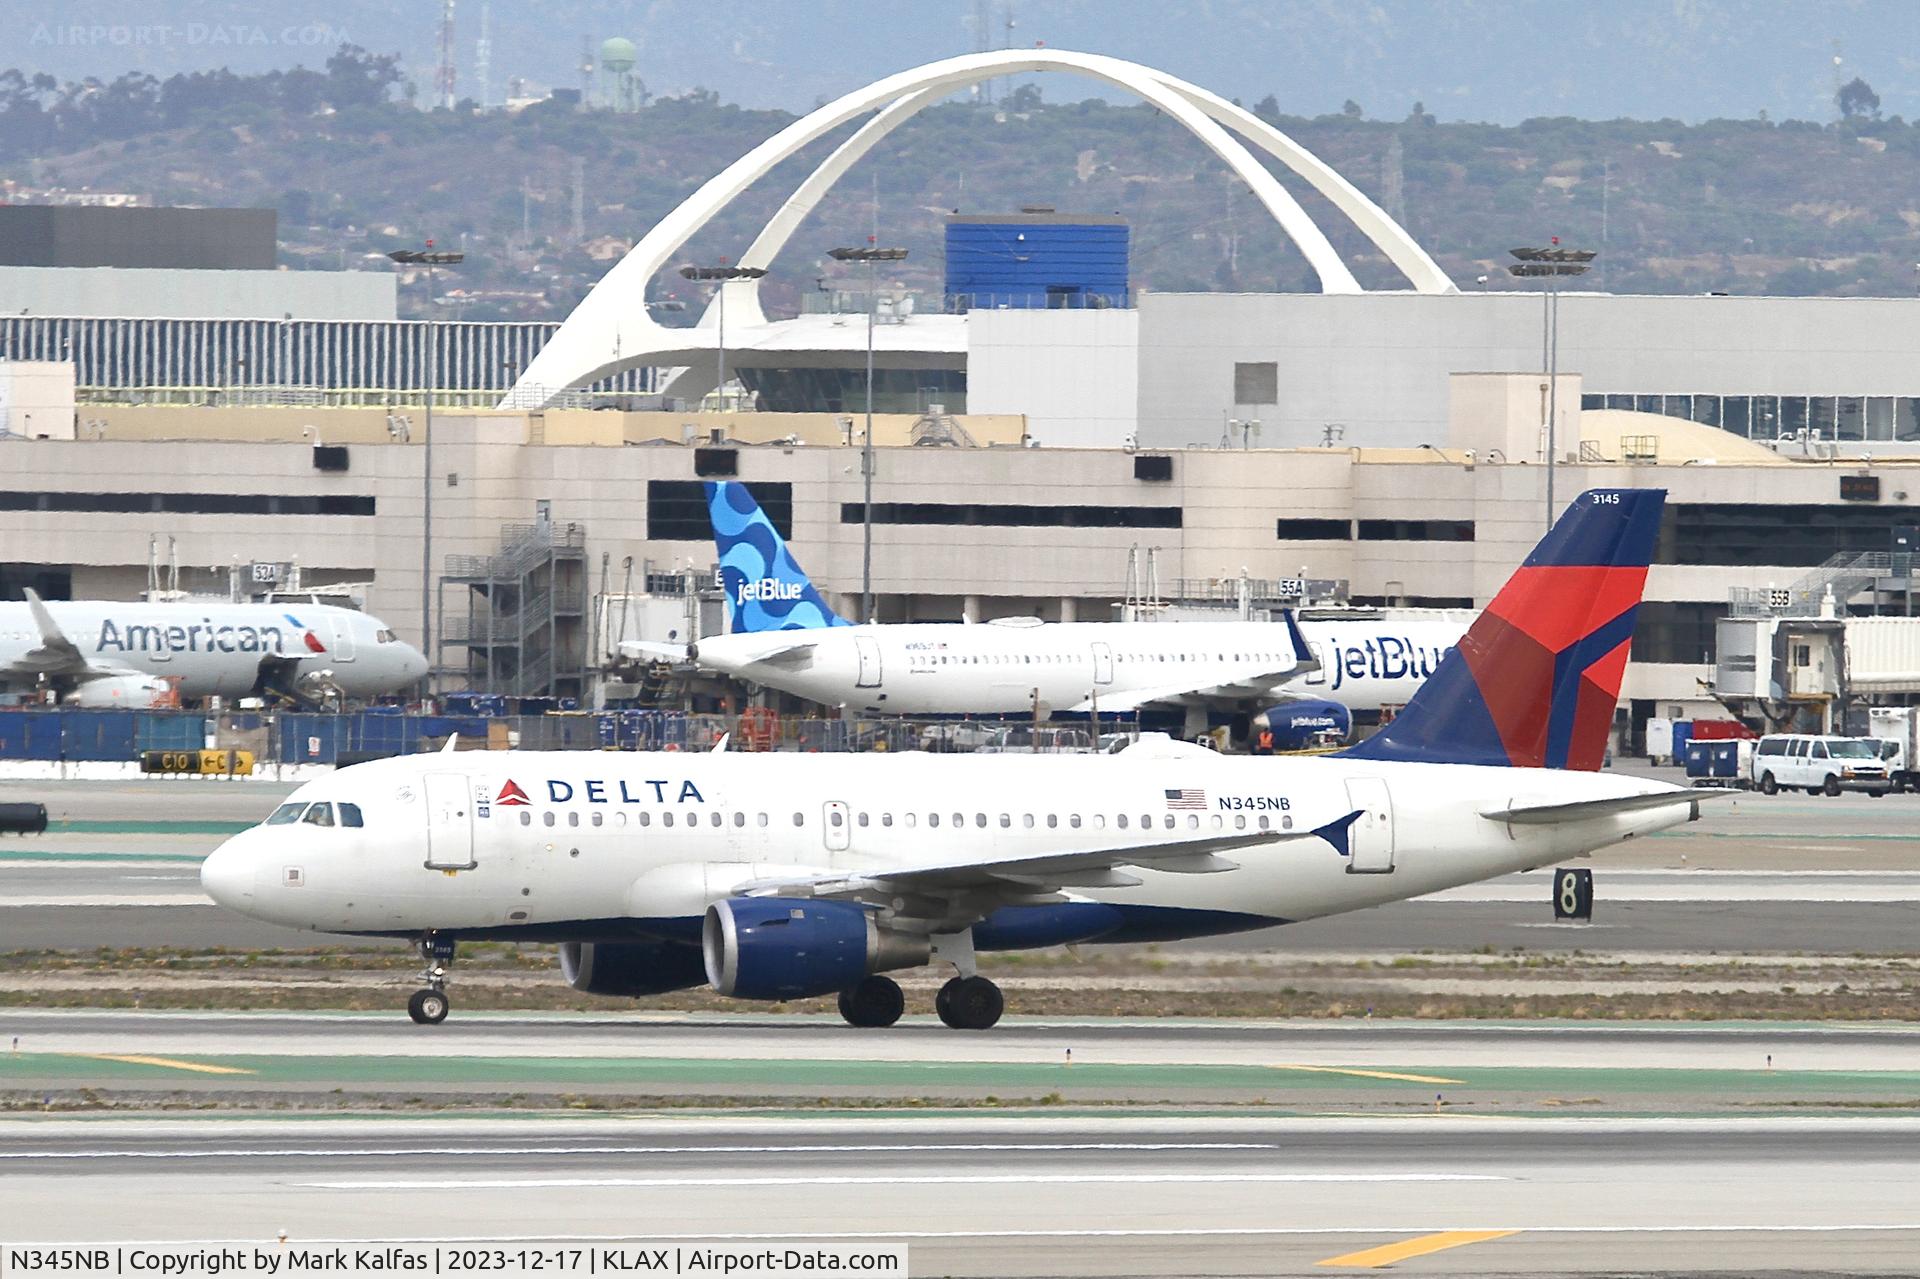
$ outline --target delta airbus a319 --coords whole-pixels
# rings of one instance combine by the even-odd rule
[[[315,931],[414,938],[429,967],[408,1008],[416,1022],[445,1018],[447,967],[460,940],[558,941],[563,977],[581,991],[636,998],[709,983],[723,996],[779,1001],[834,994],[848,1023],[884,1027],[903,1014],[903,991],[886,973],[932,965],[950,974],[934,1005],[953,1028],[988,1028],[1002,1015],[1001,991],[975,970],[978,951],[1183,938],[1253,929],[1351,911],[1553,863],[1697,818],[1702,795],[1663,782],[1600,772],[1662,505],[1660,491],[1599,490],[1579,496],[1397,719],[1353,749],[1325,758],[1234,758],[1159,737],[1110,756],[1002,756],[477,752],[405,757],[357,765],[301,787],[261,825],[235,836],[205,861],[201,880],[216,902],[256,918]]]

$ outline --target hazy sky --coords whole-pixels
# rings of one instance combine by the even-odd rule
[[[1329,113],[1351,97],[1373,116],[1399,119],[1416,99],[1441,118],[1511,122],[1538,115],[1700,119],[1714,116],[1831,119],[1835,81],[1861,75],[1878,91],[1887,114],[1920,115],[1920,0],[1126,0],[498,0],[457,0],[455,43],[459,93],[476,94],[476,42],[484,9],[491,32],[491,99],[499,101],[513,76],[538,87],[579,84],[582,49],[619,34],[637,42],[639,75],[655,94],[705,87],[744,105],[801,110],[891,71],[980,47],[982,25],[992,46],[1045,44],[1143,61],[1249,103],[1271,93],[1290,114]],[[424,94],[433,80],[440,0],[296,0],[272,5],[231,0],[0,0],[0,64],[72,78],[142,69],[158,76],[225,65],[241,71],[320,62],[342,40],[402,55]],[[1050,98],[1077,99],[1099,91],[1085,82],[1045,76],[1040,84]]]

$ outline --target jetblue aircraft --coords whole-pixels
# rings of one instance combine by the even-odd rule
[[[1383,731],[1338,756],[1283,759],[1232,757],[1152,736],[1118,755],[1008,756],[479,752],[400,757],[351,767],[301,787],[261,825],[234,836],[203,863],[202,884],[215,902],[258,919],[322,932],[414,938],[429,967],[408,1011],[426,1024],[447,1016],[446,969],[460,940],[558,941],[564,978],[580,991],[637,998],[708,983],[724,996],[779,1001],[837,993],[847,1022],[885,1027],[902,1015],[903,991],[884,973],[932,964],[952,974],[935,1003],[952,1028],[988,1028],[1004,1008],[999,989],[975,970],[978,951],[1185,938],[1245,930],[1350,911],[1549,864],[1697,818],[1703,793],[1648,779],[1599,774],[1664,495],[1650,490],[1597,490],[1579,497],[1409,704]]]
[[[684,647],[631,641],[621,646],[628,656],[680,660],[825,704],[876,714],[1016,714],[1042,710],[1123,713],[1149,706],[1185,706],[1190,729],[1203,729],[1209,708],[1243,713],[1298,699],[1330,700],[1362,713],[1405,703],[1466,629],[1459,623],[1422,621],[1297,623],[1290,613],[1275,623],[1046,623],[1030,618],[1002,619],[976,626],[944,624],[850,624],[823,599],[744,484],[709,481],[707,494],[730,616],[730,632]]]
[[[365,698],[402,691],[426,675],[426,658],[375,617],[352,609],[313,604],[46,602],[29,589],[24,603],[0,604],[0,692],[33,694],[51,688],[65,704],[87,707],[139,707],[152,705],[177,685],[180,697],[241,696],[277,692],[297,697],[311,680],[321,677],[351,698]]]

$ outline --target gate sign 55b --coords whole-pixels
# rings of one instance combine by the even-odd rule
[[[1552,890],[1555,921],[1571,920],[1591,921],[1594,895],[1592,870],[1588,868],[1559,868],[1554,873]]]

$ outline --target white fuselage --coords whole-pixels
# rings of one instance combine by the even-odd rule
[[[1348,858],[1318,836],[1234,849],[1229,870],[1200,874],[1137,869],[1138,886],[1067,891],[1070,899],[1149,909],[1162,921],[1187,919],[1198,934],[1341,913],[1539,866],[1689,820],[1694,807],[1683,798],[1659,808],[1545,825],[1511,824],[1482,814],[1520,805],[1687,792],[1663,782],[1609,774],[1353,760],[1249,758],[1138,748],[1116,756],[993,756],[479,752],[406,757],[358,765],[302,787],[288,801],[356,804],[364,826],[262,825],[237,835],[208,859],[202,881],[220,904],[277,924],[333,932],[602,939],[649,920],[670,933],[748,883],[837,872],[855,874],[1271,830],[1306,832],[1361,809]]]
[[[767,660],[755,660],[769,633],[710,636],[695,645],[697,664],[822,703],[871,714],[1020,714],[1035,708],[1062,710],[1105,699],[1117,707],[1128,694],[1187,683],[1194,688],[1234,684],[1249,660],[1270,661],[1272,669],[1291,671],[1296,658],[1285,626],[1266,622],[1050,623],[1016,619],[977,624],[870,624],[803,632],[809,647]],[[1404,704],[1467,628],[1464,621],[1382,619],[1359,621],[1300,621],[1300,630],[1322,669],[1266,681],[1255,700],[1327,699],[1362,713]]]
[[[80,601],[47,603],[46,608],[59,629],[92,667],[177,679],[182,697],[244,696],[256,687],[264,658],[277,657],[292,663],[292,679],[324,671],[350,697],[370,697],[400,691],[423,677],[427,663],[417,649],[397,640],[381,620],[356,610],[316,604],[248,604],[219,601],[174,603]],[[26,603],[0,604],[0,673],[7,670],[43,643]],[[15,691],[31,691],[31,681],[14,677]]]

